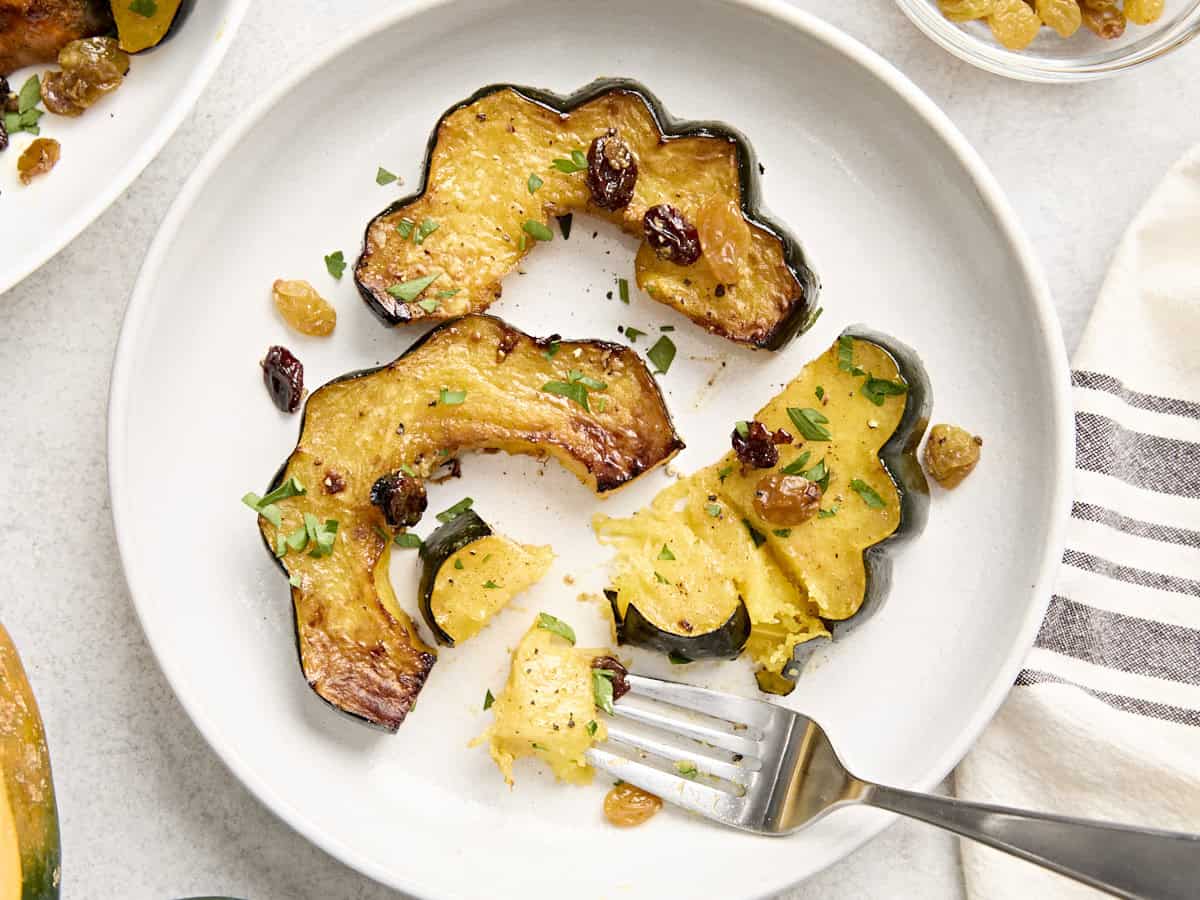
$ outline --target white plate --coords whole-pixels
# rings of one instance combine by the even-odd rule
[[[26,133],[13,135],[8,149],[0,157],[0,294],[7,290],[53,256],[103,212],[121,194],[159,152],[193,106],[220,63],[248,7],[250,0],[197,0],[184,23],[165,45],[134,56],[129,76],[119,89],[76,120],[46,113],[41,120],[41,136],[56,138],[62,145],[62,158],[51,174],[24,187],[16,174],[16,158],[35,137]],[[44,64],[25,68],[9,76],[10,87],[16,92],[31,74],[40,74],[57,66]]]
[[[747,897],[771,894],[841,858],[887,824],[888,817],[863,810],[840,813],[788,841],[751,838],[672,811],[629,833],[605,826],[599,809],[605,781],[585,790],[557,785],[533,764],[519,766],[516,790],[508,791],[483,750],[465,748],[491,717],[479,709],[485,689],[501,687],[510,648],[540,608],[565,618],[594,646],[607,638],[599,610],[575,595],[602,582],[604,557],[586,526],[596,501],[556,465],[499,455],[467,458],[462,479],[434,489],[432,510],[470,494],[485,517],[520,540],[553,542],[560,556],[553,574],[470,645],[443,652],[416,709],[396,736],[382,735],[335,715],[308,690],[297,667],[287,584],[264,551],[241,493],[263,487],[294,444],[298,419],[273,412],[256,365],[269,343],[283,342],[301,356],[311,387],[351,369],[392,359],[418,335],[377,326],[347,278],[336,284],[325,272],[322,255],[339,248],[354,258],[366,220],[401,193],[373,182],[380,164],[416,183],[429,131],[442,110],[487,82],[509,81],[568,91],[604,74],[634,76],[655,91],[676,116],[725,120],[746,132],[765,163],[765,197],[774,214],[801,235],[824,282],[825,313],[814,332],[775,356],[734,348],[640,295],[628,306],[607,297],[617,275],[630,275],[632,241],[577,216],[571,240],[541,247],[491,310],[533,333],[617,339],[616,325],[674,325],[680,356],[661,381],[688,449],[674,465],[690,471],[722,452],[732,422],[749,414],[849,323],[863,321],[920,350],[934,382],[936,419],[967,424],[987,439],[980,471],[955,493],[936,495],[926,534],[897,558],[893,595],[880,617],[814,659],[790,702],[822,721],[857,772],[901,786],[927,788],[946,774],[988,721],[1011,684],[1040,620],[1061,546],[1072,446],[1065,360],[1045,284],[1011,212],[979,159],[939,111],[892,67],[828,26],[777,2],[490,0],[415,4],[336,46],[265,100],[217,145],[181,193],[150,252],[130,305],[115,364],[110,421],[110,476],[117,535],[137,611],[165,673],[197,726],[238,776],[288,823],[340,858],[383,882],[425,897]],[[308,278],[336,303],[341,318],[332,339],[302,339],[288,331],[270,307],[269,286],[275,277]],[[750,690],[748,667],[710,664],[672,673]],[[631,511],[668,482],[658,471],[605,504],[609,512]],[[392,575],[401,597],[413,597],[415,554],[399,553]],[[661,663],[636,655],[636,666],[663,671]]]

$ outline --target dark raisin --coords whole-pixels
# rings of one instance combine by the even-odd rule
[[[778,463],[779,455],[775,445],[791,443],[793,439],[789,433],[781,429],[772,434],[761,422],[751,421],[746,424],[745,436],[736,427],[731,436],[732,446],[738,458],[743,464],[756,468],[772,468]]]
[[[418,523],[428,504],[425,488],[421,480],[399,470],[381,477],[375,482],[370,491],[370,501],[382,511],[387,522],[392,528],[410,527]]]
[[[630,687],[626,680],[627,670],[618,660],[610,656],[603,656],[592,659],[592,669],[602,669],[611,671],[615,673],[613,680],[613,701],[618,700],[629,691]]]
[[[288,350],[281,346],[271,346],[262,362],[264,382],[273,402],[282,412],[293,412],[299,407],[303,393],[303,367],[299,360]]]
[[[592,141],[587,155],[588,165],[586,180],[593,202],[602,209],[615,210],[626,207],[632,199],[638,175],[638,168],[636,158],[630,148],[619,136],[615,129],[610,129],[603,135],[599,136]]]
[[[3,115],[0,115],[0,152],[8,148],[9,138],[5,124]]]
[[[646,241],[659,257],[682,266],[691,265],[699,259],[701,254],[701,247],[697,230],[683,215],[679,210],[669,204],[661,204],[647,210],[643,220],[643,229]]]

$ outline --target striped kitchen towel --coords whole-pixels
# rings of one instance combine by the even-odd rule
[[[1125,235],[1073,363],[1076,440],[1075,497],[1061,569],[1045,620],[1010,697],[955,774],[958,795],[972,800],[1200,833],[1200,147],[1175,165]],[[1100,893],[966,840],[961,847],[968,896],[980,900],[1100,897]]]

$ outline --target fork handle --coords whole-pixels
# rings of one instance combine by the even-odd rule
[[[1136,828],[1077,818],[1031,812],[867,784],[858,799],[865,804],[924,821],[1055,871],[1118,897],[1140,900],[1194,900],[1200,881],[1200,835]]]

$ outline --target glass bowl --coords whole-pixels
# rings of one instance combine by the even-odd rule
[[[1027,81],[1061,83],[1091,80],[1116,75],[1170,52],[1200,33],[1200,0],[1166,0],[1166,10],[1157,22],[1143,27],[1129,23],[1123,36],[1116,40],[1103,40],[1084,28],[1066,40],[1045,27],[1032,44],[1023,51],[1010,51],[998,44],[984,20],[956,23],[944,18],[936,0],[896,0],[902,11],[937,44],[977,67],[996,74]]]

